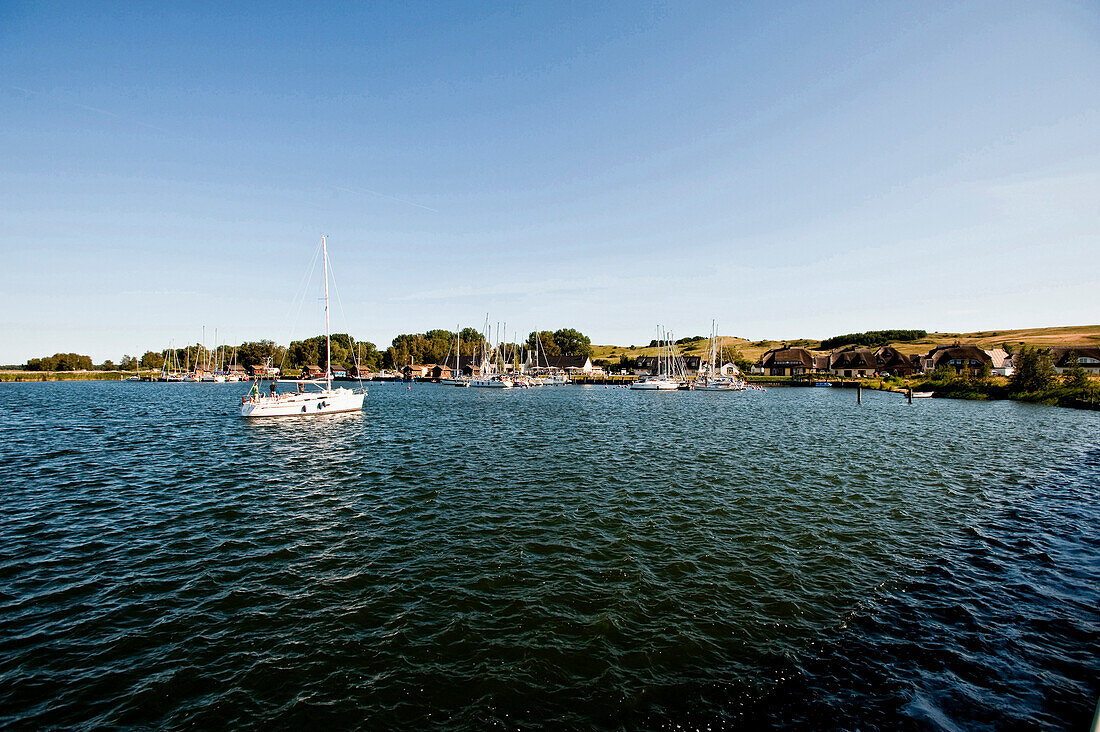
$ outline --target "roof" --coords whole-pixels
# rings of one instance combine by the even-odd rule
[[[849,369],[874,370],[878,368],[873,352],[868,348],[854,348],[834,352],[830,354],[830,369]]]
[[[877,361],[881,367],[886,369],[900,367],[912,367],[912,361],[910,357],[903,354],[896,348],[892,346],[885,346],[878,349],[874,354]]]
[[[1100,360],[1100,347],[1092,346],[1058,346],[1050,349],[1055,366],[1062,368],[1067,366],[1071,352],[1076,353],[1079,358],[1082,357]]]
[[[1007,366],[1012,366],[1012,356],[1003,349],[999,348],[996,348],[985,352],[991,357],[993,368],[1003,368]]]
[[[588,364],[589,356],[550,356],[545,359],[552,368],[566,369],[571,368],[583,368]]]
[[[812,369],[814,365],[814,357],[807,349],[799,347],[785,348],[772,349],[764,353],[761,358],[760,363],[764,368],[777,365],[796,366]]]
[[[963,344],[961,345],[938,346],[928,353],[927,357],[932,361],[933,365],[937,366],[946,361],[957,360],[972,360],[982,362],[992,362],[992,359],[988,353],[974,344]]]

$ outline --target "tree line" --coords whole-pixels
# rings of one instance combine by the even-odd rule
[[[247,341],[234,347],[224,346],[215,352],[198,343],[159,351],[147,350],[141,357],[125,354],[117,365],[111,359],[96,365],[89,356],[72,353],[58,353],[51,356],[29,359],[24,369],[32,371],[120,370],[125,371],[160,370],[168,361],[173,369],[193,368],[198,364],[212,368],[225,367],[235,364],[245,369],[270,363],[286,372],[298,371],[307,366],[325,366],[325,335],[319,335],[282,346],[271,340]],[[350,370],[356,367],[371,371],[399,368],[410,363],[453,363],[456,335],[461,335],[461,356],[470,358],[484,346],[482,336],[476,329],[467,327],[459,333],[447,330],[432,330],[419,334],[402,334],[395,337],[385,351],[379,351],[373,342],[356,340],[344,333],[331,335],[332,368]],[[519,353],[522,346],[549,356],[591,356],[591,340],[575,329],[564,328],[556,331],[532,331],[524,344],[507,344],[510,353]]]
[[[879,330],[835,336],[821,341],[819,349],[828,350],[843,346],[852,345],[871,347],[878,347],[894,342],[902,342],[922,339],[928,335],[926,330]]]

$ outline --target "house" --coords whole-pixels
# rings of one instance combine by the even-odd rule
[[[402,367],[401,372],[402,378],[407,380],[425,378],[428,374],[432,365],[416,365],[410,364]]]
[[[590,357],[586,356],[551,356],[544,359],[548,363],[550,368],[563,370],[569,373],[582,373],[586,375],[603,374],[603,367],[595,367],[592,362]]]
[[[256,364],[249,367],[249,373],[254,377],[264,377],[279,376],[280,371],[279,367],[268,366],[261,364]]]
[[[640,356],[635,359],[634,373],[637,375],[654,375],[659,370],[658,359],[656,356]]]
[[[1064,373],[1070,369],[1071,354],[1076,353],[1079,366],[1088,374],[1095,375],[1100,374],[1100,347],[1094,346],[1068,346],[1066,347],[1053,347],[1049,349],[1055,369],[1057,373]]]
[[[911,376],[918,367],[910,356],[905,355],[893,346],[883,346],[874,353],[877,371],[894,376]]]
[[[955,344],[948,346],[937,346],[924,358],[925,371],[933,371],[941,366],[948,366],[954,369],[957,374],[967,373],[976,376],[980,376],[985,367],[992,369],[993,360],[987,352],[973,344]]]
[[[758,363],[759,373],[763,373],[773,376],[790,376],[813,372],[815,364],[814,357],[807,349],[799,347],[782,347],[765,352]],[[752,370],[757,373],[757,366]]]
[[[739,376],[741,372],[737,365],[731,362],[723,362],[718,368],[718,373],[723,376]]]
[[[832,352],[829,357],[829,372],[833,374],[848,377],[864,378],[874,376],[878,369],[874,353],[868,348],[855,347]]]
[[[325,372],[317,366],[313,365],[307,365],[302,368],[300,376],[301,379],[316,379],[323,378]]]
[[[444,378],[451,378],[452,371],[450,367],[439,365],[433,365],[429,372],[431,378],[437,381]]]
[[[660,362],[666,357],[650,356],[641,356],[636,359],[634,373],[638,375],[652,375],[657,374],[660,368]],[[686,375],[693,375],[698,374],[701,363],[701,357],[697,356],[686,356],[679,357]]]

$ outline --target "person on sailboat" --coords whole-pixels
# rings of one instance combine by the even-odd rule
[[[275,398],[277,394],[277,388],[276,381],[273,377],[270,388],[270,394],[271,398]]]

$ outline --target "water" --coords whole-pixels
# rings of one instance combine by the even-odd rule
[[[895,395],[824,389],[773,389],[765,393],[647,393],[597,387],[505,391],[372,384],[363,413],[296,421],[245,422],[235,415],[243,385],[51,383],[0,385],[0,479],[0,725],[7,727],[195,727],[755,729],[766,726],[854,729],[1082,729],[1090,723],[1100,688],[1100,501],[1100,414],[1015,404],[919,400],[911,405]]]

